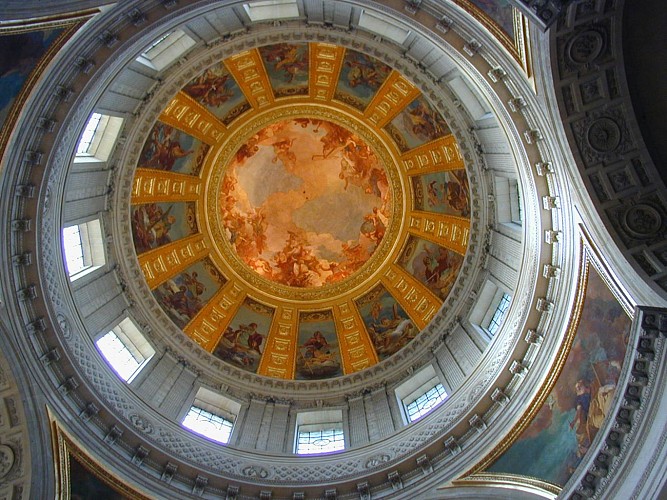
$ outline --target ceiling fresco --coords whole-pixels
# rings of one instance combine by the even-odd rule
[[[454,285],[466,253],[470,222],[469,186],[464,164],[446,120],[412,83],[385,64],[365,54],[323,43],[278,44],[245,52],[216,63],[192,79],[169,103],[148,135],[138,161],[130,209],[135,247],[146,281],[159,305],[176,325],[208,352],[240,369],[271,377],[308,380],[336,377],[362,370],[392,356],[418,335],[442,305]]]
[[[375,251],[384,236],[391,214],[392,201],[386,173],[374,151],[357,135],[329,121],[304,118],[276,122],[262,129],[240,147],[225,173],[220,194],[220,213],[227,240],[240,259],[262,276],[287,286],[310,287],[341,281],[364,265]]]

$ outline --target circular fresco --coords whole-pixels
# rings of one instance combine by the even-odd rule
[[[219,220],[228,243],[239,258],[258,274],[272,281],[291,287],[316,287],[341,281],[360,269],[373,254],[384,237],[391,215],[392,200],[387,173],[372,148],[358,135],[340,125],[323,119],[298,118],[275,122],[260,130],[239,147],[225,173],[219,195]]]

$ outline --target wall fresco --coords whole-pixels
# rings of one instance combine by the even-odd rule
[[[50,46],[64,30],[62,27],[57,29],[39,30],[22,33],[4,35],[0,36],[0,128],[4,124],[9,112],[30,74],[35,68]]]
[[[309,48],[307,44],[295,44],[281,43],[258,48],[273,88],[274,96],[278,98],[293,95],[308,95]]]
[[[406,345],[416,336],[419,331],[406,313],[384,287],[380,285],[367,294],[357,300],[358,309],[380,360],[385,359],[398,351]]]
[[[470,217],[470,191],[468,179],[465,170],[453,170],[455,171],[439,172],[412,177],[415,205],[414,209],[465,217]]]
[[[392,205],[387,177],[383,167],[372,149],[357,135],[334,123],[315,119],[297,119],[277,122],[261,130],[241,146],[225,174],[220,191],[220,210],[221,224],[233,249],[243,262],[264,277],[284,285],[296,287],[313,287],[337,282],[357,271],[373,254],[385,234]]]
[[[418,280],[432,291],[437,296],[443,300],[447,297],[455,281],[464,259],[461,255],[426,240],[411,237],[408,242],[399,260],[399,265],[414,276]]]
[[[451,131],[447,123],[423,96],[420,96],[415,99],[396,116],[385,128],[395,141],[402,152],[407,151],[444,136],[449,135]]]
[[[259,366],[260,358],[264,351],[266,340],[271,324],[274,309],[259,303],[247,297],[226,329],[213,353],[216,356],[247,371],[256,372]]]
[[[335,99],[350,105],[362,111],[366,108],[391,71],[390,67],[371,57],[359,52],[347,49],[345,55],[335,95]]]
[[[155,289],[153,293],[157,301],[178,327],[182,328],[193,318],[220,288],[225,281],[211,262],[207,258],[192,265],[188,269],[163,283]]]
[[[153,128],[144,146],[140,156],[138,167],[170,171],[193,175],[198,175],[209,146],[188,134],[164,123],[157,122]]]
[[[336,332],[336,327],[330,312],[323,313],[310,313],[301,315],[299,326],[296,371],[296,379],[319,379],[339,376],[343,374],[339,347]]]
[[[226,125],[232,121],[251,107],[237,83],[227,69],[224,63],[220,62],[206,70],[191,81],[183,88],[184,92],[208,109]]]
[[[497,473],[509,473],[535,477],[562,486],[569,480],[590,446],[608,413],[622,366],[631,323],[630,319],[595,269],[591,265],[579,323],[571,349],[559,378],[538,413],[516,441],[488,470]]]
[[[186,203],[168,202],[166,203],[154,203],[132,206],[132,233],[136,251],[139,254],[185,237],[196,232],[195,203]]]
[[[109,486],[83,465],[72,455],[68,455],[69,461],[69,476],[70,486],[69,497],[72,500],[125,500],[130,498],[119,493]]]
[[[508,35],[512,40],[514,37],[514,8],[512,4],[509,0],[467,0],[480,9]]]

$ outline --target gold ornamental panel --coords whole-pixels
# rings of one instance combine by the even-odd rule
[[[296,335],[297,337],[299,315],[297,309],[293,307],[283,305],[278,307],[274,316],[269,332],[267,344],[258,370],[258,374],[276,378],[293,379],[297,347]]]
[[[379,128],[383,127],[388,123],[419,95],[420,91],[400,73],[393,71],[389,76],[366,109],[365,114],[366,118],[375,126]]]
[[[402,268],[393,263],[384,273],[381,278],[383,284],[391,294],[399,303],[410,317],[417,327],[421,330],[431,321],[441,305],[441,301],[426,287],[413,276]]]
[[[209,145],[213,145],[220,141],[226,130],[225,126],[209,111],[191,97],[183,92],[179,92],[170,102],[158,118],[163,122],[187,133]]]
[[[334,320],[336,324],[341,352],[344,374],[353,373],[364,369],[377,363],[378,359],[360,314],[352,299],[334,304],[333,310]]]
[[[404,172],[408,175],[423,174],[442,171],[464,169],[464,162],[453,134],[422,145],[422,146],[411,150],[401,156],[401,162]]]
[[[203,348],[209,352],[213,351],[230,322],[246,296],[246,291],[238,283],[232,282],[228,282],[211,299],[185,327],[184,332],[194,340]]]
[[[189,175],[150,169],[138,168],[135,174],[131,198],[131,205],[173,201],[176,202],[195,201],[200,197],[201,181],[198,177]]]
[[[225,64],[236,81],[250,104],[255,108],[262,109],[274,103],[274,96],[271,84],[260,54],[257,49],[244,51],[225,60]]]
[[[202,259],[207,255],[209,251],[201,234],[195,234],[139,255],[139,264],[143,272],[148,285],[152,289],[181,272],[194,263]]]
[[[410,233],[430,241],[432,241],[461,255],[465,255],[467,248],[470,230],[470,219],[444,214],[414,211],[408,214],[409,223],[408,225]]]
[[[312,43],[310,50],[310,65],[312,69],[309,79],[310,93],[311,98],[320,102],[328,102],[332,100],[337,85],[345,51],[343,47],[322,43]]]

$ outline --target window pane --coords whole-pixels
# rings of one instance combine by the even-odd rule
[[[224,444],[228,442],[233,428],[234,423],[220,416],[195,406],[192,406],[182,423],[187,428],[201,435]]]
[[[125,382],[136,372],[143,360],[136,359],[124,344],[113,331],[111,331],[99,339],[96,343],[100,351],[110,365]]]
[[[64,228],[62,233],[63,237],[63,244],[68,274],[71,276],[85,269],[81,235],[78,225]]]
[[[407,405],[406,409],[408,414],[408,419],[412,422],[418,419],[428,413],[447,397],[447,395],[442,384],[438,384],[424,394]]]
[[[98,113],[93,113],[84,130],[81,136],[77,149],[77,154],[87,154],[91,144],[93,140],[101,119],[102,115]]]
[[[342,427],[329,427],[318,430],[308,431],[299,431],[297,441],[297,454],[308,454],[325,453],[337,451],[344,449],[344,436]]]
[[[510,296],[505,293],[502,297],[491,320],[487,329],[492,335],[496,333],[502,323],[510,304]]]

